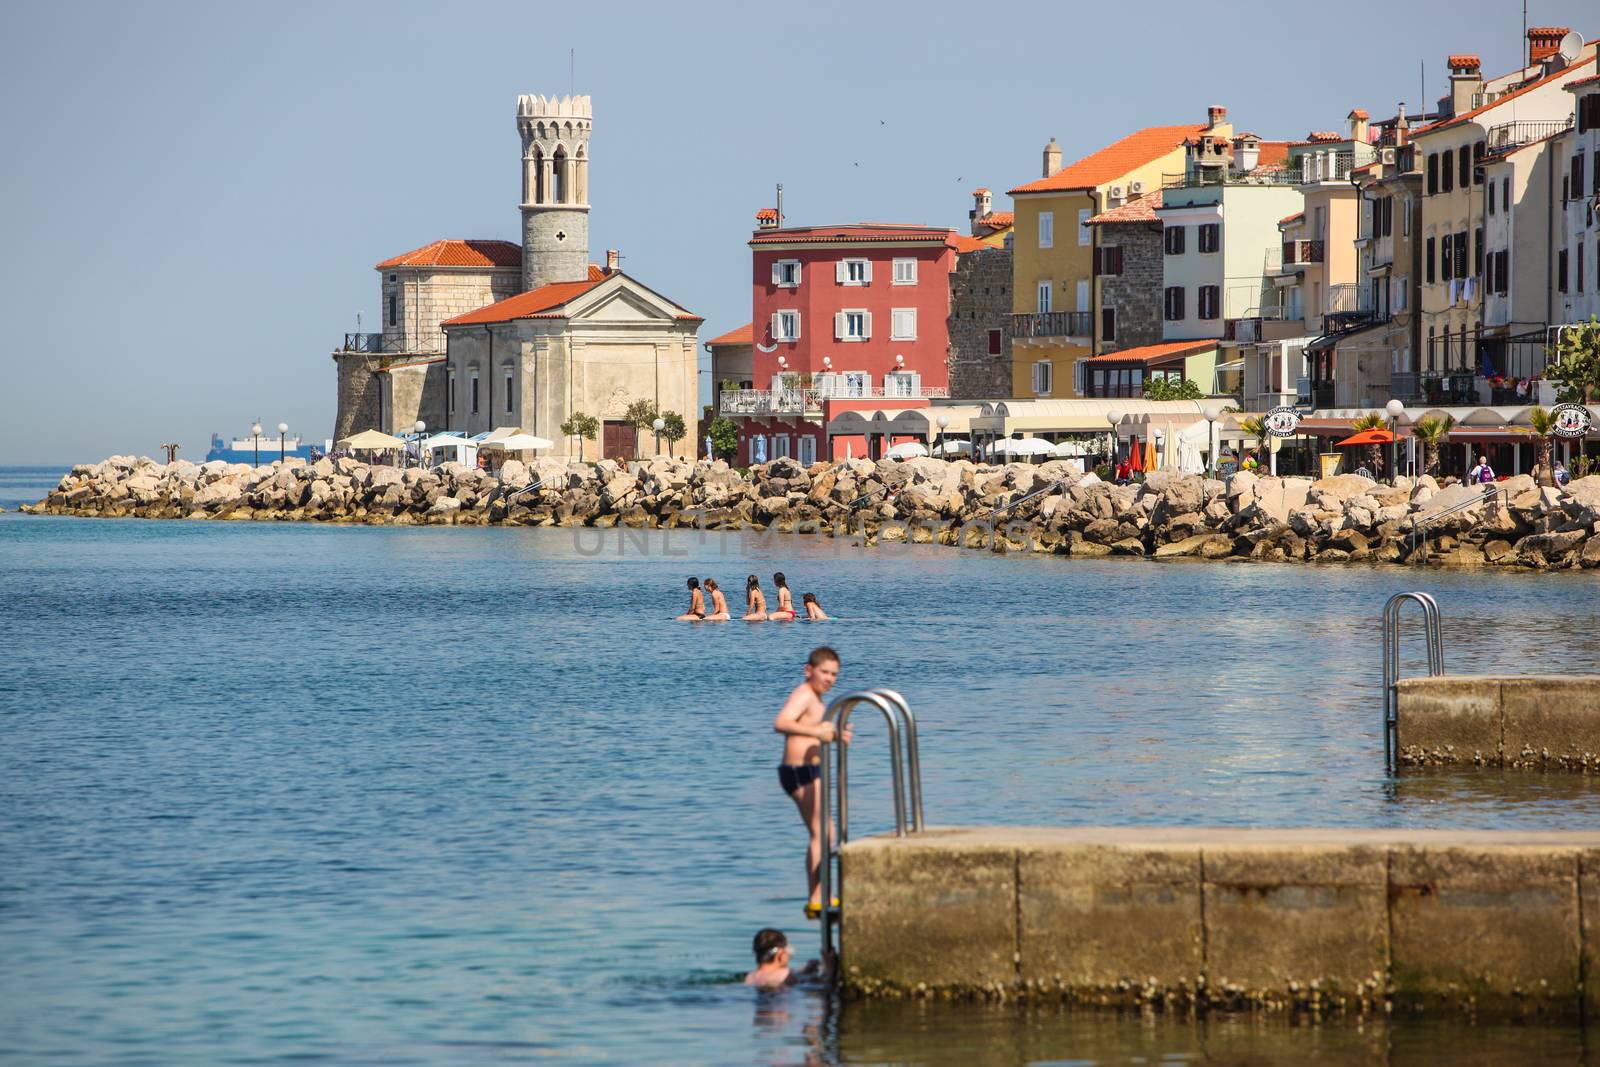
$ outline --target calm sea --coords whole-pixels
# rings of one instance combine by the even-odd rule
[[[919,712],[929,821],[959,823],[1593,827],[1600,800],[1584,778],[1475,772],[1385,777],[1380,760],[1378,615],[1385,597],[1403,586],[1432,590],[1445,612],[1447,664],[1479,670],[1593,668],[1600,648],[1590,575],[1426,574],[1396,570],[1027,559],[783,537],[502,529],[369,529],[280,524],[75,520],[1,514],[0,709],[0,1062],[21,1064],[982,1063],[1579,1063],[1591,1056],[1582,1031],[1427,1024],[1297,1026],[1249,1019],[1178,1020],[978,1006],[838,1004],[813,993],[760,998],[736,983],[757,927],[780,925],[809,956],[816,931],[801,918],[803,832],[772,770],[780,751],[769,721],[814,643],[843,653],[842,686],[896,685]],[[780,568],[840,618],[827,624],[674,624],[689,573],[735,588]],[[862,718],[853,760],[852,831],[865,835],[890,823],[882,728]],[[9,493],[31,483],[13,468],[0,473]]]

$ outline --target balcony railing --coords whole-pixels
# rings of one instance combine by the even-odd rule
[[[824,399],[929,399],[948,398],[947,387],[913,386],[862,386],[852,389],[845,382],[832,386],[814,386],[789,390],[725,389],[718,391],[719,414],[753,416],[774,415],[820,414]]]
[[[1302,183],[1312,183],[1324,181],[1337,181],[1346,179],[1354,166],[1354,154],[1349,152],[1340,152],[1329,155],[1325,153],[1311,152],[1299,157],[1300,168],[1299,176]]]
[[[1225,185],[1301,185],[1301,174],[1298,170],[1259,167],[1250,171],[1224,170],[1217,168],[1200,168],[1180,174],[1163,174],[1162,189],[1175,189]]]
[[[1069,337],[1092,337],[1092,313],[1084,311],[1067,312],[1045,312],[1021,314],[1014,314],[1012,320],[1012,338]]]
[[[1259,340],[1261,335],[1261,319],[1257,317],[1245,317],[1224,320],[1224,340],[1242,343],[1253,343]]]
[[[1406,401],[1419,400],[1422,396],[1419,374],[1415,372],[1391,372],[1390,381],[1390,392],[1391,398]]]
[[[408,353],[443,352],[442,335],[438,342],[429,347],[420,346],[409,348],[405,345],[403,336],[386,340],[386,334],[378,333],[345,333],[340,351],[376,354],[395,354]]]
[[[1573,126],[1573,116],[1569,114],[1566,118],[1557,120],[1520,120],[1489,127],[1486,139],[1486,149],[1494,150],[1524,145],[1561,132]]]
[[[1282,242],[1282,270],[1289,270],[1302,265],[1325,262],[1325,242],[1321,240],[1294,240]]]

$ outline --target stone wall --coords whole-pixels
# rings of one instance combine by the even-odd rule
[[[848,990],[865,995],[1018,997],[1128,1006],[1297,1008],[1318,1011],[1454,1010],[1513,1016],[1578,1015],[1600,1004],[1600,991],[1582,981],[1600,959],[1600,832],[1211,829],[1181,828],[958,828],[848,842],[842,850],[842,975]]]
[[[364,430],[378,428],[381,384],[376,373],[382,357],[376,354],[336,351],[332,355],[336,370],[337,403],[333,439],[338,440]]]
[[[1102,245],[1119,245],[1123,251],[1123,271],[1121,275],[1102,275],[1100,281],[1100,307],[1114,307],[1116,311],[1116,339],[1110,342],[1096,342],[1096,354],[1159,343],[1163,338],[1163,262],[1162,229],[1159,223],[1133,223],[1106,223],[1100,225]],[[1095,327],[1097,339],[1101,328],[1097,321]]]
[[[581,281],[587,278],[589,260],[588,210],[567,205],[557,208],[525,206],[523,210],[523,234],[524,254],[523,285],[528,291],[553,282]]]
[[[1400,762],[1415,765],[1471,763],[1475,765],[1556,768],[1584,771],[1600,770],[1600,675],[1557,675],[1513,678],[1449,676],[1402,679],[1397,685],[1397,730]]]
[[[961,254],[951,278],[951,314],[948,322],[949,344],[948,366],[951,398],[968,400],[1004,399],[1012,395],[1011,338],[1011,294],[1013,254],[1010,248],[989,248]],[[997,356],[989,353],[989,331],[1001,329],[1001,351]]]
[[[429,267],[399,267],[382,272],[382,304],[384,351],[391,354],[412,353],[442,353],[445,349],[445,337],[439,325],[444,321],[510,297],[520,291],[521,274],[516,268],[483,269]],[[390,293],[396,296],[397,321],[391,324],[387,316]]]

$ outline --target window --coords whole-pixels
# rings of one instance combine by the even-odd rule
[[[504,372],[504,393],[505,397],[504,404],[504,409],[505,413],[509,414],[513,412],[513,386],[514,378],[513,371],[508,367]]]
[[[479,379],[477,373],[473,372],[470,376],[469,396],[470,402],[470,414],[479,414]]]
[[[1573,155],[1571,167],[1571,196],[1575,199],[1582,198],[1584,187],[1584,169],[1585,159],[1581,152],[1580,152]]]
[[[1053,212],[1046,211],[1040,213],[1038,217],[1038,244],[1040,248],[1053,248]]]
[[[1455,169],[1452,165],[1452,153],[1446,151],[1441,153],[1440,170],[1440,192],[1445,193],[1451,192],[1455,186],[1453,181]]]
[[[801,316],[797,310],[784,310],[773,313],[771,320],[771,333],[773,341],[797,341],[801,334]]]
[[[1484,228],[1480,226],[1475,229],[1473,239],[1473,258],[1472,275],[1479,276],[1483,275],[1484,261]]]
[[[1438,191],[1438,154],[1430,153],[1427,158],[1426,169],[1426,195],[1435,195]]]
[[[1496,213],[1496,183],[1491,182],[1487,189],[1487,214],[1493,217]]]
[[[1557,287],[1560,292],[1568,292],[1568,277],[1569,255],[1568,250],[1563,249],[1558,252],[1557,267]]]
[[[1079,279],[1076,286],[1076,312],[1090,312],[1090,284],[1088,280]]]
[[[1393,282],[1393,291],[1391,295],[1391,309],[1395,312],[1406,311],[1408,303],[1409,281],[1409,276],[1401,276]]]
[[[1430,325],[1428,334],[1427,351],[1427,369],[1432,371],[1435,367],[1436,327]]]
[[[391,292],[388,296],[387,305],[387,325],[392,326],[397,325],[397,295]]]
[[[1496,269],[1496,284],[1493,290],[1500,295],[1507,295],[1509,287],[1509,248],[1496,253],[1495,258],[1497,262]]]
[[[1218,251],[1220,240],[1220,224],[1213,223],[1199,225],[1198,230],[1198,252],[1203,253],[1214,253]]]
[[[1048,361],[1039,361],[1032,364],[1032,388],[1034,393],[1041,395],[1047,395],[1052,391],[1053,365]]]
[[[1501,199],[1501,204],[1505,211],[1509,213],[1512,208],[1512,200],[1510,196],[1510,187],[1509,176],[1502,178]]]
[[[1326,206],[1319,205],[1313,209],[1312,220],[1313,225],[1312,230],[1315,239],[1326,240]]]
[[[917,335],[917,309],[898,309],[891,310],[891,340],[915,340]]]
[[[1114,342],[1116,338],[1116,309],[1109,307],[1102,307],[1100,318],[1100,340],[1104,342]]]
[[[1424,246],[1424,259],[1425,283],[1432,284],[1436,281],[1435,268],[1435,238],[1430,236],[1426,240]]]
[[[456,378],[453,371],[447,375],[447,400],[449,413],[453,415],[456,410]]]
[[[1183,254],[1185,243],[1185,227],[1178,225],[1166,227],[1164,233],[1164,250],[1166,255],[1176,255]]]
[[[1037,312],[1042,313],[1047,313],[1051,311],[1053,283],[1049,281],[1040,281],[1037,286]]]
[[[1120,276],[1123,272],[1123,249],[1119,246],[1103,246],[1095,249],[1093,254],[1094,272],[1097,276]]]
[[[871,314],[864,310],[848,310],[837,313],[835,317],[836,339],[846,341],[862,341],[870,338],[871,324]]]
[[[791,439],[789,434],[777,434],[772,437],[773,451],[773,459],[790,457],[790,451]]]
[[[1408,236],[1411,234],[1411,200],[1407,196],[1402,202],[1402,234]]]
[[[1198,317],[1202,320],[1215,320],[1219,317],[1220,291],[1218,285],[1199,286],[1197,303]]]
[[[1002,354],[1002,330],[998,329],[991,329],[987,331],[987,351],[990,356],[997,356]]]
[[[888,373],[885,377],[885,391],[888,396],[902,398],[913,398],[920,395],[920,375],[912,372],[902,371]]]
[[[801,282],[802,273],[800,260],[778,260],[772,264],[772,285],[776,287],[798,288]]]
[[[1486,145],[1484,141],[1478,141],[1472,147],[1471,159],[1472,173],[1472,184],[1481,185],[1484,181],[1484,175],[1482,167],[1482,158],[1484,154]]]
[[[865,285],[871,282],[871,265],[868,260],[858,258],[841,260],[836,265],[836,280],[839,284],[850,285]]]
[[[1585,243],[1580,239],[1577,245],[1576,251],[1575,292],[1583,293],[1585,285]]]
[[[1469,255],[1468,234],[1465,230],[1455,234],[1455,263],[1454,267],[1455,277],[1464,279],[1468,274]]]
[[[1087,246],[1092,243],[1092,229],[1088,223],[1091,213],[1091,209],[1080,209],[1078,213],[1078,245]]]
[[[1455,262],[1454,249],[1455,236],[1451,234],[1445,234],[1442,239],[1441,248],[1441,280],[1450,282],[1454,277],[1454,266]]]
[[[917,281],[917,260],[912,258],[898,258],[893,260],[893,285],[914,285]]]
[[[1462,145],[1458,152],[1458,184],[1464,189],[1471,185],[1472,173],[1472,151],[1470,146]]]
[[[1175,286],[1165,288],[1165,320],[1170,321],[1181,321],[1184,317],[1184,288]]]

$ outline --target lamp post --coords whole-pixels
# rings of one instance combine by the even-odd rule
[[[262,432],[262,428],[261,423],[257,422],[252,425],[251,431],[254,439],[254,444],[255,458],[254,465],[259,467],[259,438]]]
[[[658,416],[652,421],[652,426],[655,436],[655,452],[658,456],[660,452],[660,436],[665,426],[665,422],[663,418]]]
[[[937,441],[935,450],[936,454],[942,457],[944,453],[944,437],[946,429],[949,424],[949,416],[942,414],[937,417],[936,422],[938,429]]]
[[[1110,427],[1111,444],[1108,453],[1108,466],[1112,467],[1113,479],[1115,479],[1116,461],[1116,454],[1119,442],[1117,428],[1123,417],[1123,413],[1118,410],[1111,410],[1106,413],[1106,418]]]
[[[415,423],[413,428],[417,437],[418,447],[417,461],[419,467],[423,465],[423,435],[426,429],[426,425],[425,421],[418,419]]]
[[[1385,409],[1391,420],[1390,477],[1391,486],[1395,484],[1398,476],[1398,423],[1405,410],[1403,403],[1398,398],[1389,400]]]
[[[1215,405],[1205,407],[1202,413],[1208,423],[1208,476],[1214,477],[1216,473],[1217,443],[1215,433],[1215,422],[1221,417],[1221,412]]]
[[[286,460],[286,436],[288,429],[286,422],[280,422],[277,428],[280,435],[280,464]]]

